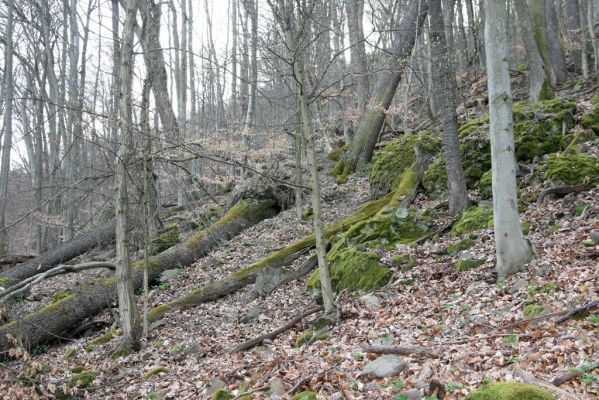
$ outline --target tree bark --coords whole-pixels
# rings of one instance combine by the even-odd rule
[[[363,115],[370,95],[370,86],[366,56],[363,25],[364,0],[344,0],[346,9],[348,30],[351,48],[350,51],[352,70],[352,74],[355,82],[357,82],[357,90],[356,88],[357,97],[358,115]]]
[[[444,150],[446,163],[446,170],[448,178],[449,206],[450,212],[454,214],[460,213],[468,207],[469,202],[465,177],[462,165],[458,133],[458,124],[456,110],[456,79],[451,46],[449,49],[445,39],[443,25],[444,21],[441,9],[441,0],[429,0],[429,10],[431,29],[431,38],[433,49],[433,62],[435,66],[433,74],[434,89],[433,93],[439,100],[439,105],[443,127]]]
[[[57,264],[66,262],[80,255],[97,246],[109,243],[113,241],[115,237],[115,230],[116,224],[114,218],[89,232],[75,237],[71,241],[60,244],[55,248],[25,262],[18,264],[11,269],[0,275],[0,286],[10,286],[24,279],[28,278],[45,271]]]
[[[406,60],[409,56],[414,45],[418,29],[424,20],[426,13],[426,1],[421,1],[410,1],[406,6],[398,27],[398,33],[394,38],[394,42],[392,50],[393,60],[389,68],[389,72],[382,75],[377,82],[366,110],[362,117],[354,139],[345,157],[339,160],[338,164],[331,173],[343,177],[354,171],[359,164],[370,161],[382,126],[385,118],[385,113],[391,103],[398,85],[403,75]]]
[[[7,334],[18,337],[27,348],[32,348],[40,344],[54,342],[64,337],[75,326],[87,318],[96,314],[116,302],[116,278],[94,280],[85,285],[81,285],[73,294],[36,312],[29,314],[20,320],[0,326],[0,354],[5,354],[13,345],[7,338]],[[185,267],[202,257],[226,240],[230,239],[245,229],[277,214],[281,207],[275,199],[265,198],[260,200],[243,200],[233,207],[218,221],[210,227],[196,234],[187,240],[149,259],[148,277],[150,281],[155,280],[164,270]],[[132,283],[135,290],[141,289],[143,280],[143,260],[130,264]]]
[[[582,41],[580,17],[578,0],[565,0],[566,20],[566,27],[569,44],[572,54],[575,72],[580,74],[582,66]]]
[[[559,22],[555,6],[553,0],[530,0],[530,8],[534,18],[535,10],[542,10],[541,3],[540,2],[544,1],[544,8],[546,23],[546,34],[549,57],[549,59],[555,78],[554,85],[559,85],[565,83],[568,78],[567,66],[563,48],[561,43],[560,34]],[[535,34],[538,35],[535,29]]]
[[[496,269],[500,278],[519,272],[532,257],[531,247],[523,235],[519,219],[516,180],[517,165],[515,159],[514,148],[511,83],[509,73],[507,39],[507,15],[506,2],[502,0],[487,0],[485,4],[486,21],[485,30],[485,43],[487,66],[489,97],[490,131],[492,163],[492,179],[494,222],[496,254],[497,258]]]

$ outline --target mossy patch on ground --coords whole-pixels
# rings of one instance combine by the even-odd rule
[[[330,271],[332,287],[334,291],[338,293],[342,290],[346,290],[350,292],[363,291],[368,291],[379,288],[388,283],[392,275],[392,271],[379,263],[379,257],[372,253],[360,251],[353,247],[348,247],[337,252],[334,258],[330,262]],[[315,270],[311,275],[307,283],[307,289],[314,292],[320,288],[319,271]]]
[[[158,367],[154,368],[144,375],[143,380],[147,380],[160,373],[168,373],[169,371],[169,369],[165,367]]]
[[[595,178],[599,177],[599,160],[587,154],[583,154],[573,155],[561,153],[551,155],[541,167],[543,173],[544,179],[552,184],[564,184],[575,185],[580,184]]]
[[[536,386],[517,382],[498,382],[488,384],[479,389],[469,396],[466,400],[555,400],[555,397],[544,390]]]
[[[68,387],[90,388],[93,384],[93,381],[98,377],[99,373],[93,370],[81,370],[80,372],[76,373],[69,379],[68,383]]]
[[[233,398],[234,396],[227,391],[222,389],[218,389],[212,394],[211,399],[212,400],[229,400]]]
[[[295,342],[293,346],[294,348],[298,348],[306,344],[316,341],[322,340],[326,340],[329,336],[329,334],[325,332],[321,332],[307,331],[301,335]]]
[[[454,224],[451,233],[456,236],[467,233],[486,228],[488,227],[493,218],[493,210],[491,207],[481,206],[470,207],[462,216],[458,222]]]
[[[379,197],[393,191],[399,183],[404,171],[411,166],[415,159],[414,146],[419,145],[425,156],[431,156],[437,153],[441,147],[441,141],[430,134],[417,134],[405,135],[398,139],[393,141],[374,154],[369,174],[369,180],[372,197]]]
[[[398,268],[403,272],[409,271],[415,268],[418,264],[417,260],[413,258],[407,253],[401,253],[391,258],[391,265]]]
[[[69,359],[74,358],[77,354],[77,350],[73,348],[69,348],[65,353],[64,356],[65,359]]]
[[[547,308],[541,305],[533,304],[529,304],[524,307],[523,312],[525,318],[532,318],[537,316],[541,314],[547,310]]]
[[[469,238],[463,240],[461,240],[454,243],[450,245],[446,248],[445,253],[450,254],[452,254],[461,251],[467,250],[471,248],[475,245],[475,241]]]
[[[294,395],[292,398],[292,400],[315,400],[318,398],[317,397],[316,393],[309,391],[304,391]]]

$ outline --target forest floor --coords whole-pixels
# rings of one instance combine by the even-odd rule
[[[93,398],[202,398],[210,389],[222,385],[230,391],[262,389],[253,393],[254,399],[269,398],[267,388],[275,383],[287,389],[311,390],[326,398],[371,399],[393,398],[419,384],[419,375],[433,373],[448,389],[447,399],[460,399],[486,381],[515,379],[517,369],[523,369],[540,379],[548,381],[586,362],[598,360],[599,322],[597,315],[556,325],[555,317],[515,327],[506,327],[523,318],[524,307],[529,303],[546,307],[545,313],[564,310],[599,298],[598,249],[581,246],[591,230],[599,230],[599,189],[558,200],[550,199],[542,206],[530,205],[522,217],[532,223],[529,238],[538,254],[527,270],[498,285],[490,279],[494,264],[493,231],[480,231],[473,251],[486,256],[485,265],[462,273],[455,272],[455,257],[440,257],[438,253],[459,238],[443,237],[409,249],[419,265],[409,273],[396,270],[389,285],[373,293],[380,301],[380,307],[365,306],[358,295],[344,295],[341,300],[343,309],[341,323],[330,330],[328,338],[297,348],[292,347],[300,335],[310,329],[310,318],[267,344],[239,354],[228,354],[228,350],[243,341],[273,330],[314,303],[305,290],[305,278],[280,287],[268,297],[247,303],[244,298],[251,286],[218,301],[183,311],[175,311],[167,315],[163,325],[151,331],[146,348],[138,353],[114,360],[109,357],[117,345],[116,341],[96,347],[90,352],[83,350],[90,338],[79,339],[38,357],[38,362],[47,362],[57,374],[57,383],[65,377],[57,372],[82,367],[99,372],[97,389],[89,394]],[[181,277],[151,291],[151,305],[155,306],[188,292],[192,288],[237,270],[308,233],[311,228],[310,222],[298,223],[292,210],[287,211],[250,229],[187,269]],[[439,347],[442,355],[437,359],[406,357],[410,366],[397,377],[374,380],[361,377],[360,372],[372,356],[364,352],[361,345],[378,341],[396,344]],[[356,176],[345,186],[325,185],[326,211],[327,221],[334,221],[353,211],[368,198],[365,176]],[[584,379],[574,379],[561,387],[581,399],[597,398],[599,383],[597,375],[588,374]],[[240,317],[257,308],[261,313],[252,323],[240,323]],[[143,377],[158,366],[169,369],[148,379]],[[64,359],[65,350],[78,349],[74,358]],[[415,205],[421,208],[429,205],[426,199],[418,198]],[[383,255],[383,261],[390,259],[396,252],[391,250]],[[575,216],[581,205],[587,207],[581,216]],[[299,258],[293,265],[298,267],[304,260]]]
[[[341,322],[330,329],[326,338],[295,348],[296,339],[311,328],[312,316],[265,344],[235,355],[228,351],[241,342],[275,329],[315,304],[305,289],[306,277],[280,287],[266,298],[247,302],[250,286],[219,300],[182,311],[171,311],[150,333],[143,351],[113,360],[111,356],[119,344],[116,340],[84,350],[93,338],[83,338],[45,349],[34,361],[47,364],[46,380],[59,386],[80,368],[98,372],[93,389],[84,396],[99,399],[206,399],[215,388],[222,387],[236,395],[245,389],[256,399],[289,398],[288,393],[278,397],[276,393],[314,391],[323,399],[419,399],[417,391],[434,376],[446,387],[446,399],[463,399],[483,382],[519,379],[519,369],[547,382],[581,365],[599,361],[599,313],[557,324],[554,313],[599,300],[599,246],[587,247],[581,244],[592,231],[599,231],[599,189],[547,200],[542,205],[529,204],[521,218],[531,224],[528,237],[537,254],[527,269],[497,284],[493,276],[495,259],[492,229],[477,231],[471,251],[485,259],[483,266],[456,273],[457,255],[445,255],[442,251],[462,238],[444,235],[416,246],[402,246],[380,253],[381,261],[395,270],[389,285],[372,293],[380,304],[351,293],[340,296]],[[229,274],[312,232],[311,221],[298,222],[293,210],[288,210],[251,228],[185,270],[180,276],[150,290],[150,306],[156,306],[183,295],[199,286]],[[437,348],[441,357],[405,356],[408,367],[397,376],[374,380],[360,375],[365,365],[377,356],[364,352],[363,345],[371,342]],[[352,176],[347,184],[339,186],[323,174],[324,215],[328,224],[354,212],[369,199],[367,176],[363,171]],[[576,399],[599,399],[599,372],[583,372],[560,387]],[[392,256],[407,250],[417,262],[414,269],[404,272],[390,264]],[[526,306],[542,307],[540,320],[512,326],[523,318]],[[422,210],[435,204],[420,194],[413,205]],[[57,286],[50,280],[33,290],[41,293]],[[298,268],[309,255],[304,255],[290,267]],[[241,322],[248,313],[256,316],[248,323]],[[64,356],[71,348],[76,350],[71,358]],[[112,315],[107,311],[102,317],[110,321]],[[75,283],[63,280],[65,288]],[[541,187],[530,186],[531,192]]]

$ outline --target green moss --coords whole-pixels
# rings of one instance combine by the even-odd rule
[[[300,336],[296,341],[293,346],[294,348],[298,348],[304,345],[312,342],[321,340],[325,340],[329,337],[328,333],[324,332],[318,332],[308,331],[300,335]]]
[[[400,182],[404,171],[411,166],[415,159],[414,146],[420,145],[425,156],[430,156],[435,154],[440,150],[441,144],[440,140],[428,134],[412,134],[410,135],[405,135],[382,148],[374,155],[371,166],[369,176],[370,189],[373,197],[379,197],[394,190]]]
[[[8,278],[3,276],[1,277],[0,278],[0,286],[6,287],[9,283],[10,282]]]
[[[488,384],[479,389],[467,398],[467,400],[556,400],[553,396],[541,388],[532,385],[516,382],[499,382]]]
[[[343,290],[351,292],[362,291],[369,291],[383,286],[387,284],[392,275],[392,271],[379,263],[379,258],[375,254],[360,251],[353,247],[349,247],[338,252],[332,261],[330,260],[331,265],[330,269],[331,281],[333,289],[337,293]],[[320,288],[319,271],[315,270],[308,280],[307,285],[308,290],[313,291]]]
[[[74,374],[78,374],[84,371],[86,369],[82,366],[77,366],[70,368],[69,371]]]
[[[443,198],[447,193],[447,178],[445,161],[442,154],[427,168],[422,181],[422,185],[427,195],[433,199]]]
[[[541,170],[545,179],[549,181],[553,184],[562,184],[577,185],[599,177],[599,161],[598,159],[586,154],[573,155],[556,153],[551,155],[545,163],[541,166]]]
[[[159,254],[180,242],[180,237],[176,229],[172,230],[168,230],[164,233],[160,235],[152,240],[151,253],[153,255]]]
[[[65,352],[64,357],[65,359],[69,359],[74,358],[77,354],[77,350],[73,348],[69,349]]]
[[[303,221],[307,221],[313,219],[313,208],[311,207],[309,207],[302,212],[302,219]]]
[[[105,344],[112,340],[114,336],[116,333],[116,328],[113,328],[108,332],[96,338],[89,342],[89,345],[93,346],[98,345]]]
[[[417,184],[418,186],[417,176],[412,167],[407,167],[404,171],[400,180],[396,188],[393,193],[393,196],[384,210],[393,209],[399,207],[404,199],[412,194],[416,189]]]
[[[331,151],[328,155],[329,160],[334,161],[338,161],[343,153],[347,147],[347,145],[344,145],[340,147]]]
[[[234,396],[227,391],[223,389],[218,389],[213,394],[212,393],[211,400],[229,400],[233,398]]]
[[[456,272],[463,272],[481,266],[486,261],[483,259],[470,259],[466,258],[464,259],[460,258],[457,262],[455,268]]]
[[[480,206],[470,207],[467,211],[465,211],[460,219],[453,227],[451,232],[453,236],[463,234],[486,228],[487,228],[493,217],[493,210],[489,207]]]
[[[595,108],[588,114],[583,117],[580,122],[582,126],[586,129],[592,130],[595,134],[599,134],[599,106],[595,106]]]
[[[130,353],[131,355],[131,351],[126,349],[119,349],[117,350],[111,354],[111,359],[115,360],[120,358],[128,356]]]
[[[52,301],[53,303],[61,300],[70,296],[73,292],[69,290],[65,290],[67,291],[57,291],[53,296]]]
[[[169,373],[169,369],[165,367],[156,367],[151,370],[146,374],[144,375],[143,380],[147,380],[160,373],[165,373],[165,374]]]
[[[67,385],[71,388],[75,387],[82,388],[88,388],[92,387],[94,380],[98,377],[99,373],[95,371],[91,370],[81,370],[81,372],[75,373],[69,380]]]
[[[545,311],[547,310],[545,306],[533,304],[529,304],[524,307],[523,311],[525,319],[526,318],[531,318],[537,316],[541,314]]]
[[[528,235],[530,232],[531,226],[531,222],[527,221],[522,221],[521,224],[522,231],[524,235]]]
[[[445,251],[447,254],[451,254],[466,250],[471,248],[475,245],[475,241],[471,239],[467,238],[468,239],[461,240],[454,243],[448,246]]]
[[[304,391],[294,395],[292,398],[292,400],[315,400],[318,398],[317,397],[316,393],[309,391]]]
[[[417,266],[418,262],[407,253],[403,253],[395,256],[391,258],[391,264],[396,267],[400,268],[401,272],[406,272],[411,270]]]
[[[478,182],[477,185],[480,195],[482,199],[492,199],[492,174],[491,170],[484,173]]]
[[[197,224],[200,229],[204,229],[208,227],[220,217],[223,211],[218,207],[211,207],[208,211],[199,215],[197,219]]]

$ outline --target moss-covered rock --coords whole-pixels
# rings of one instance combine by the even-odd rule
[[[295,342],[293,346],[294,348],[298,348],[306,344],[317,341],[322,340],[326,340],[329,336],[329,334],[325,332],[321,332],[307,331],[301,335]]]
[[[394,190],[399,183],[404,171],[411,166],[415,159],[414,146],[420,145],[425,155],[431,156],[437,153],[441,147],[441,141],[430,134],[417,134],[405,135],[398,139],[393,141],[378,151],[374,156],[371,165],[369,176],[370,189],[373,197],[379,197]]]
[[[533,304],[529,304],[524,307],[523,312],[525,318],[532,318],[537,316],[541,314],[547,310],[547,308],[541,305]]]
[[[93,370],[81,370],[80,372],[76,373],[69,379],[68,384],[70,388],[76,387],[81,388],[88,388],[92,387],[94,380],[98,377],[99,373]]]
[[[210,400],[229,400],[236,396],[234,396],[230,393],[227,391],[223,389],[219,389],[214,392],[210,398],[212,399]]]
[[[555,400],[555,397],[544,390],[536,386],[517,382],[498,382],[488,384],[479,389],[469,396],[466,400]]]
[[[587,154],[570,155],[570,154],[557,153],[551,155],[541,167],[544,179],[552,184],[568,184],[573,185],[580,184],[586,181],[599,177],[599,160]]]
[[[395,267],[400,268],[401,272],[406,272],[411,270],[415,268],[419,263],[407,253],[401,253],[391,258],[391,264]]]
[[[580,122],[582,126],[586,129],[592,130],[595,134],[599,135],[599,103],[595,102],[599,97],[599,95],[595,95],[591,100],[592,104],[594,104],[594,107],[591,112],[583,117]]]
[[[338,161],[343,153],[347,147],[347,145],[344,145],[331,151],[328,155],[329,160],[334,161]]]
[[[302,213],[302,220],[305,221],[312,220],[313,218],[314,213],[313,212],[313,208],[311,207],[307,207],[309,208],[304,209]]]
[[[492,199],[492,174],[491,170],[487,170],[482,176],[478,182],[477,186],[480,195],[482,199]]]
[[[471,248],[475,245],[475,241],[469,238],[462,240],[460,240],[450,245],[446,248],[445,253],[450,254],[456,253],[462,251],[467,250]]]
[[[576,110],[576,104],[562,99],[556,99],[534,103],[525,102],[513,104],[515,152],[518,162],[529,163],[536,157],[563,150],[572,141],[572,137],[562,134],[563,125],[568,130],[574,126],[574,114]],[[490,197],[490,175],[485,175],[491,168],[491,161],[489,135],[489,115],[467,121],[459,128],[460,144],[463,167],[468,188],[478,187],[485,199]],[[426,172],[422,182],[428,196],[438,198],[446,194],[447,179],[445,171],[445,162],[443,154],[439,154],[436,159]]]
[[[294,395],[292,398],[292,400],[315,400],[318,398],[317,397],[316,393],[309,391],[304,391]]]
[[[451,233],[454,235],[459,235],[490,227],[489,224],[493,218],[493,210],[491,207],[481,206],[470,207],[462,216],[458,222],[454,224]]]
[[[352,246],[336,252],[335,257],[330,262],[330,271],[332,287],[334,291],[338,293],[342,290],[346,290],[350,292],[363,291],[370,291],[374,289],[379,288],[386,284],[392,276],[392,271],[379,263],[379,257],[375,254],[358,250]],[[307,289],[312,292],[316,291],[320,288],[319,271],[315,270],[307,281]]]

